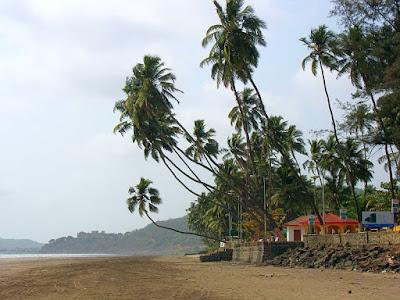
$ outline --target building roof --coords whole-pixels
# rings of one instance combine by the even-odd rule
[[[327,213],[324,218],[323,214],[321,217],[323,217],[326,225],[358,225],[359,223],[357,220],[351,219],[342,220],[339,216],[331,213]],[[290,221],[284,225],[285,227],[292,226],[305,226],[309,225],[309,216],[302,216]],[[315,219],[314,224],[316,225],[320,225],[320,223],[317,217],[315,215]]]

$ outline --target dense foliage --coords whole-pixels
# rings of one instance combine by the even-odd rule
[[[354,218],[360,218],[361,211],[367,209],[388,209],[392,198],[397,196],[397,179],[400,174],[399,156],[400,138],[399,78],[400,72],[400,13],[398,1],[336,0],[332,15],[337,16],[343,25],[342,33],[333,33],[324,24],[311,30],[310,36],[299,39],[310,51],[301,64],[305,70],[310,63],[312,73],[321,77],[333,127],[324,135],[305,142],[301,130],[279,116],[269,115],[265,108],[263,99],[254,77],[258,66],[259,48],[267,45],[262,31],[266,28],[265,22],[257,17],[253,8],[245,5],[243,0],[226,0],[223,6],[214,0],[218,21],[207,30],[201,46],[209,48],[209,55],[200,63],[201,67],[211,67],[211,77],[217,85],[232,91],[233,106],[228,116],[233,127],[233,133],[227,138],[226,145],[215,139],[215,130],[207,127],[204,120],[195,120],[193,130],[186,129],[174,115],[174,104],[179,102],[179,90],[175,85],[176,77],[158,56],[145,56],[143,62],[136,65],[124,88],[126,98],[116,103],[115,110],[121,115],[115,131],[122,134],[131,133],[133,142],[143,149],[144,155],[163,164],[182,187],[198,198],[189,209],[189,224],[194,233],[221,238],[232,228],[245,238],[259,237],[280,228],[284,222],[302,214],[314,213],[323,224],[321,216],[322,202],[328,210],[335,212],[346,207]],[[330,92],[325,79],[325,72],[332,72],[339,76],[348,76],[355,88],[352,103],[344,106],[345,118],[339,123],[333,111]],[[371,186],[372,170],[371,152],[382,148],[384,155],[378,160],[388,173],[388,183],[379,189]],[[156,211],[155,205],[160,202],[158,191],[149,189],[142,197],[145,201],[134,200],[141,215]],[[202,179],[205,171],[213,178],[212,183]],[[129,210],[133,211],[131,203],[128,199]],[[237,86],[244,86],[242,91]]]

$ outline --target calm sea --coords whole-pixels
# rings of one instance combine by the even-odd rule
[[[116,255],[108,254],[0,254],[0,259],[15,259],[32,258],[36,259],[47,258],[70,258],[89,257],[99,257],[110,256],[114,256]]]

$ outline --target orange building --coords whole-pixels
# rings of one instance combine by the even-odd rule
[[[328,234],[342,233],[349,232],[357,232],[359,227],[359,223],[357,220],[346,218],[348,219],[342,219],[337,215],[331,213],[327,213],[321,217],[325,220],[325,232]],[[309,226],[309,216],[301,216],[283,225],[287,228],[287,241],[303,241],[303,235],[306,234]],[[320,223],[317,217],[315,217],[314,223],[313,227],[316,234],[321,234],[324,232],[323,227]]]

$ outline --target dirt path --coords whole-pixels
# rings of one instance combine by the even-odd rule
[[[108,257],[106,258],[50,259],[12,261],[8,260],[0,260],[0,299],[217,299],[297,299],[370,299],[400,299],[400,276],[391,274],[373,274],[334,270],[288,269],[262,266],[236,265],[228,263],[200,263],[193,258],[184,258]]]

